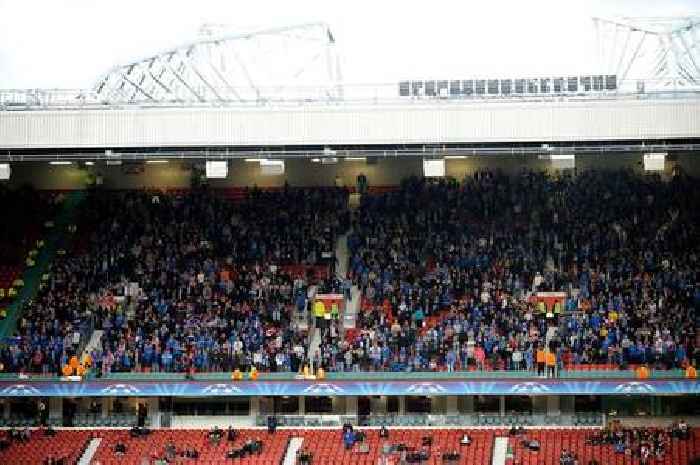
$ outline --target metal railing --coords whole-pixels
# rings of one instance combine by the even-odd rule
[[[240,94],[246,89],[216,89],[220,99],[199,101],[186,96],[152,100],[143,98],[133,98],[120,100],[105,97],[92,89],[0,89],[0,111],[47,110],[181,108],[259,108],[362,105],[447,105],[492,102],[548,102],[633,99],[631,100],[653,99],[700,98],[700,86],[690,87],[653,79],[618,81],[616,90],[579,90],[570,92],[566,90],[542,92],[502,93],[489,93],[487,88],[483,93],[457,94],[443,93],[424,95],[399,96],[399,83],[355,84],[343,85],[343,98],[329,98],[324,87],[304,86],[286,87],[283,97],[278,88],[270,88],[269,98],[241,98]],[[266,95],[265,88],[260,88],[260,95]]]
[[[347,423],[357,426],[377,427],[382,425],[396,427],[500,427],[523,426],[587,426],[594,427],[603,425],[603,414],[598,412],[582,412],[571,414],[552,415],[525,413],[506,413],[502,415],[496,412],[490,413],[479,413],[451,415],[447,414],[386,414],[373,414],[368,416],[334,415],[275,415],[280,427],[339,427]],[[267,415],[256,416],[256,426],[265,426],[267,422]]]
[[[385,371],[379,372],[326,372],[325,379],[329,381],[364,381],[457,380],[493,380],[506,379],[543,380],[544,378],[531,371],[456,371],[452,372],[436,371],[400,372]],[[156,382],[171,381],[183,381],[187,379],[184,372],[113,372],[100,377],[105,381],[152,381]],[[562,370],[554,380],[609,379],[635,379],[635,372],[631,370],[605,370],[569,371]],[[20,376],[16,373],[0,373],[0,381],[20,380],[60,381],[62,377],[30,373]],[[291,372],[280,372],[270,373],[260,372],[258,381],[292,381],[304,378],[299,374]],[[231,372],[199,372],[192,377],[192,381],[231,381]],[[649,379],[685,379],[685,371],[678,369],[672,370],[651,370]],[[95,379],[95,373],[92,369],[88,375],[88,379]]]

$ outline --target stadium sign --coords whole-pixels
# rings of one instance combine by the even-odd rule
[[[617,75],[585,75],[581,76],[502,79],[426,80],[407,80],[399,82],[399,97],[456,99],[478,97],[492,97],[548,95],[583,95],[604,92],[615,92],[618,87]]]

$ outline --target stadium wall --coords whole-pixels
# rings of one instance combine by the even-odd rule
[[[293,186],[328,186],[336,184],[336,175],[344,186],[354,186],[358,174],[362,173],[366,175],[371,186],[383,186],[398,185],[402,179],[411,176],[422,176],[422,161],[418,158],[386,158],[377,160],[374,164],[361,161],[342,161],[334,165],[326,165],[298,159],[287,160],[285,174],[281,176],[263,176],[257,163],[236,160],[230,163],[229,176],[226,180],[209,180],[210,186],[217,188],[239,187],[256,185],[260,187],[280,187],[286,181]],[[28,184],[40,189],[63,190],[84,189],[91,177],[98,174],[102,176],[104,187],[115,189],[166,188],[188,188],[191,184],[193,162],[174,161],[167,164],[137,164],[132,174],[127,174],[125,166],[107,166],[100,164],[89,168],[78,164],[67,166],[54,166],[47,163],[13,163],[12,176],[9,185],[15,187]],[[510,175],[516,175],[524,169],[554,171],[549,161],[530,156],[477,156],[464,159],[446,159],[446,175],[459,179],[480,170],[499,170]],[[641,154],[602,154],[598,155],[577,155],[576,160],[577,173],[588,170],[611,170],[628,169],[643,174]],[[670,175],[674,167],[681,167],[685,173],[696,177],[700,176],[700,155],[692,153],[675,154],[667,161],[665,174]]]
[[[455,143],[564,142],[627,140],[658,140],[697,138],[700,126],[700,99],[688,98],[667,98],[541,101],[495,100],[451,101],[410,101],[399,104],[298,106],[239,108],[87,109],[82,110],[0,111],[0,148],[78,148],[228,146],[271,146]]]

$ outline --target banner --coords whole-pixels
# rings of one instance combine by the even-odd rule
[[[700,394],[700,383],[696,380],[569,380],[563,381],[531,378],[527,380],[494,380],[384,381],[315,381],[309,380],[287,381],[202,381],[137,381],[131,382],[97,381],[77,382],[31,381],[0,381],[0,397],[86,397],[114,396],[137,397],[179,396],[186,397],[239,396],[341,396],[418,395],[444,396],[451,395],[675,395]]]

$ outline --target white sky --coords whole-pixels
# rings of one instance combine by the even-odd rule
[[[89,88],[100,75],[115,65],[151,54],[196,38],[199,26],[204,23],[226,24],[243,32],[324,20],[331,26],[342,56],[343,77],[346,83],[394,83],[401,79],[535,76],[550,73],[591,73],[596,71],[594,33],[591,16],[679,16],[700,12],[700,0],[425,0],[421,1],[355,0],[351,1],[315,0],[184,0],[0,0],[0,88]]]

